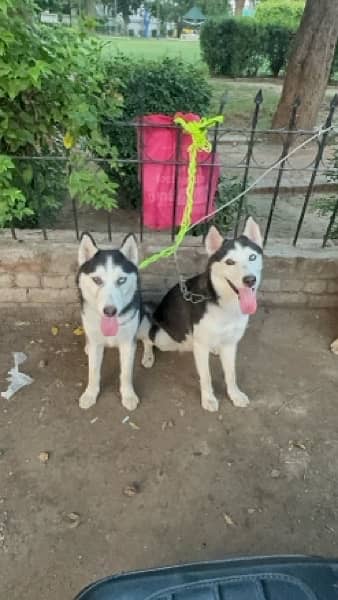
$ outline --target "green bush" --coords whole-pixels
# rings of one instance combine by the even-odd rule
[[[215,204],[215,208],[219,209],[233,199],[239,195],[242,190],[242,183],[240,179],[236,177],[221,176],[218,186]],[[236,221],[239,202],[234,202],[223,210],[220,210],[210,221],[216,226],[223,236],[225,236],[234,229]],[[191,235],[196,236],[203,235],[207,228],[205,222],[191,229]]]
[[[204,116],[207,112],[211,95],[211,90],[206,78],[203,68],[188,64],[176,58],[165,58],[161,60],[148,60],[131,58],[121,54],[109,59],[106,65],[107,73],[119,79],[119,91],[124,98],[122,121],[131,121],[141,115],[156,113],[163,113],[172,115],[179,111],[186,112],[193,112]],[[120,126],[106,122],[104,130],[117,149],[120,158],[136,157],[136,134],[134,128]],[[140,193],[137,175],[137,165],[125,166],[120,174],[119,182],[121,189],[120,206],[138,206],[140,199]]]
[[[22,224],[34,225],[39,221],[38,212],[45,222],[50,220],[59,208],[66,188],[72,196],[98,207],[110,208],[116,204],[116,182],[111,180],[101,168],[87,167],[93,154],[115,161],[116,151],[102,130],[102,120],[104,115],[118,116],[121,104],[121,97],[117,90],[116,78],[109,72],[109,79],[101,61],[101,44],[85,35],[63,27],[52,28],[41,25],[36,15],[33,0],[0,0],[0,51],[1,55],[0,82],[1,93],[0,118],[1,160],[2,184],[0,190],[0,227]],[[65,162],[36,160],[24,161],[14,157],[52,154],[59,155],[68,152],[71,169]]]
[[[268,65],[273,76],[277,77],[281,69],[285,67],[291,42],[294,34],[293,30],[273,23],[264,25],[249,17],[226,19],[222,21],[207,21],[201,30],[201,48],[204,59],[213,75],[223,75],[231,77],[255,76],[263,66]]]
[[[222,75],[231,77],[250,76],[255,76],[264,62],[264,28],[250,17],[241,17],[222,20],[208,20],[202,28],[200,39],[202,54],[204,59],[213,75]]]
[[[304,10],[305,0],[260,0],[257,7],[255,15],[255,19],[263,25],[268,25],[272,24],[287,28],[288,29],[296,30],[300,23]]]
[[[269,65],[273,77],[277,77],[282,69],[286,67],[287,60],[294,35],[294,30],[279,25],[267,24],[264,27],[264,53]]]

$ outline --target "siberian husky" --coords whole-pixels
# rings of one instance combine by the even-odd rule
[[[261,279],[262,263],[262,238],[259,227],[252,218],[248,218],[243,235],[234,240],[225,240],[215,227],[211,227],[205,239],[205,246],[209,258],[207,267],[205,272],[190,279],[185,284],[190,297],[183,295],[179,284],[172,288],[162,300],[150,319],[146,317],[143,318],[138,337],[143,341],[144,351],[142,362],[144,367],[151,367],[154,362],[153,346],[163,351],[193,351],[201,389],[201,404],[204,409],[213,412],[218,410],[219,403],[214,394],[209,367],[209,353],[219,354],[222,363],[229,398],[236,407],[246,407],[249,403],[249,398],[237,387],[235,365],[237,346],[247,327],[249,315],[254,313],[257,307],[256,294]]]
[[[86,232],[81,239],[78,256],[79,267],[77,279],[81,302],[82,321],[86,337],[86,352],[88,356],[88,365],[89,371],[87,388],[80,398],[79,404],[82,409],[88,409],[95,405],[100,389],[101,366],[105,347],[118,347],[120,356],[120,391],[123,406],[130,411],[136,409],[139,401],[133,387],[133,371],[136,346],[136,334],[140,323],[141,311],[141,298],[138,269],[138,250],[136,241],[133,235],[128,235],[123,242],[120,249],[102,250],[97,247],[93,238]]]

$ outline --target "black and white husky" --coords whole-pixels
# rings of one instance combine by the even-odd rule
[[[214,395],[209,366],[209,353],[219,354],[224,372],[228,394],[235,407],[246,407],[249,403],[249,398],[237,387],[235,365],[237,346],[247,327],[249,315],[255,312],[257,307],[256,292],[261,280],[262,262],[262,238],[258,225],[249,217],[242,236],[230,241],[224,240],[216,228],[211,227],[206,237],[205,245],[209,260],[205,272],[186,281],[186,293],[182,292],[179,284],[172,288],[163,299],[153,314],[151,319],[144,317],[139,332],[139,337],[144,343],[143,366],[152,367],[154,360],[153,345],[163,351],[193,351],[201,388],[201,401],[203,409],[214,412],[218,410],[218,401]]]
[[[104,250],[98,249],[93,239],[89,234],[85,233],[81,239],[78,256],[79,268],[77,279],[81,302],[82,321],[86,337],[86,352],[88,356],[88,365],[89,371],[87,388],[80,398],[79,403],[81,408],[88,409],[95,404],[100,390],[100,378],[102,361],[105,347],[118,347],[120,356],[120,390],[123,406],[130,411],[136,409],[139,401],[133,387],[133,373],[137,331],[140,323],[141,313],[141,298],[138,269],[138,250],[136,241],[133,235],[127,236],[119,249]]]

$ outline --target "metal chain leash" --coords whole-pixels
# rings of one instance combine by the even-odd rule
[[[179,285],[182,296],[184,300],[193,304],[198,304],[206,301],[211,299],[211,297],[206,295],[196,293],[189,290],[187,286],[187,279],[183,276],[179,267],[178,262],[177,254],[175,251],[174,256],[176,272],[178,277]]]

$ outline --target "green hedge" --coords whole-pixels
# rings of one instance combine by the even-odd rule
[[[259,70],[268,65],[271,74],[276,77],[285,65],[294,31],[285,27],[274,24],[262,24],[251,17],[243,17],[226,19],[221,21],[210,20],[206,22],[202,29],[200,41],[203,57],[213,75],[222,75],[232,77],[239,77],[244,76],[248,77],[257,75]]]

